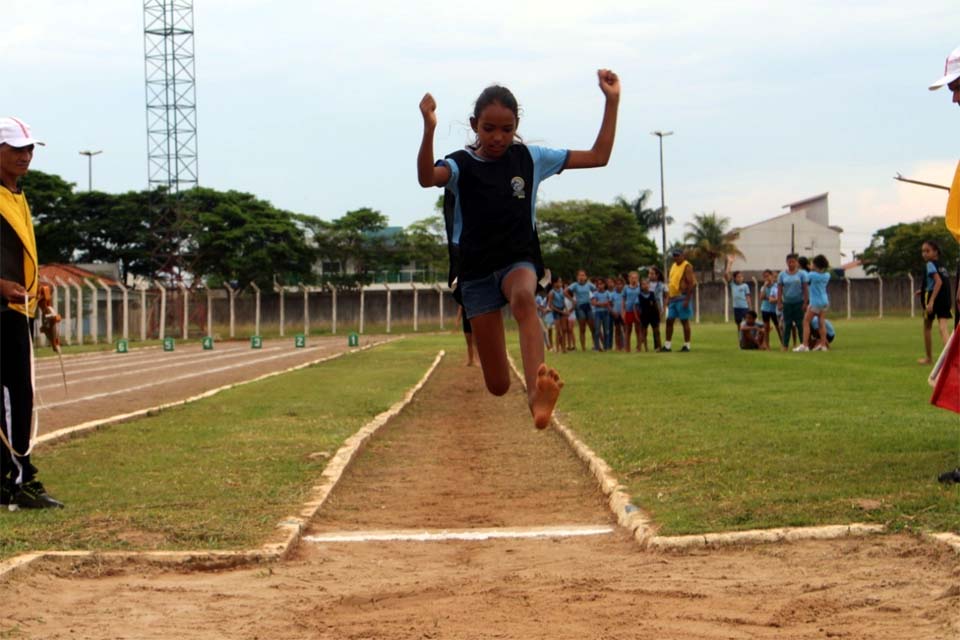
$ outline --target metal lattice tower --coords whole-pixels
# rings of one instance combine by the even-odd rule
[[[148,156],[148,180],[150,188],[165,186],[174,194],[198,185],[197,133],[193,15],[193,0],[144,0],[144,35]]]

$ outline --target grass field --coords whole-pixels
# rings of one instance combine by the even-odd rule
[[[888,524],[893,529],[960,531],[960,486],[938,485],[935,475],[960,463],[960,417],[929,406],[928,368],[915,364],[922,345],[918,320],[838,321],[835,349],[829,353],[739,352],[732,325],[694,326],[694,352],[663,354],[571,353],[548,356],[567,382],[559,407],[560,417],[610,464],[638,504],[651,513],[665,534],[864,521]],[[294,511],[327,462],[323,456],[310,458],[310,453],[332,452],[362,424],[397,400],[422,374],[439,348],[448,348],[453,358],[464,357],[460,334],[415,337],[274,379],[235,389],[197,403],[103,431],[38,453],[43,481],[70,506],[65,511],[0,514],[0,557],[35,549],[236,549],[262,544],[282,517]],[[507,338],[515,357],[519,359],[515,333]]]
[[[345,439],[374,416],[394,403],[421,377],[437,352],[423,343],[399,341],[292,373],[227,391],[209,399],[95,433],[34,454],[44,482],[69,507],[55,511],[0,513],[0,557],[37,549],[246,549],[262,544],[282,518],[295,513],[328,461],[315,453],[333,454]]]
[[[960,485],[938,485],[936,475],[960,464],[960,416],[929,406],[928,368],[915,363],[922,349],[920,320],[889,319],[836,322],[838,337],[832,353],[740,352],[733,325],[695,325],[692,353],[597,354],[593,352],[550,355],[548,363],[559,368],[567,384],[560,405],[561,418],[610,463],[638,505],[650,511],[665,535],[859,521],[885,523],[896,529],[960,530]]]

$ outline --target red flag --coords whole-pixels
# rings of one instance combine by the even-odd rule
[[[955,412],[960,414],[960,340],[957,331],[953,333],[931,377],[935,376],[935,385],[931,401],[935,406]]]

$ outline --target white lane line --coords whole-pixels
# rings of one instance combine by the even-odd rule
[[[174,361],[226,353],[245,352],[254,351],[248,347],[235,347],[211,351],[194,350],[178,352],[173,354],[143,354],[139,355],[125,354],[113,354],[108,358],[94,362],[90,361],[72,362],[68,359],[64,359],[66,369],[68,373],[94,372],[101,371],[148,362],[154,362],[161,358],[165,361]],[[37,379],[56,377],[60,377],[60,369],[56,360],[51,366],[42,368],[38,367],[37,371],[48,371],[53,372],[42,375],[37,375]]]
[[[125,388],[45,404],[42,409],[50,409],[61,406],[122,394],[202,376],[206,376],[247,366],[267,362],[274,360],[303,354],[305,350],[301,349],[295,351],[221,367],[205,370],[152,382]]]
[[[426,542],[449,541],[481,541],[495,539],[561,538],[606,535],[615,532],[612,526],[562,526],[552,527],[477,529],[418,531],[403,530],[399,531],[365,531],[311,535],[302,537],[305,542],[318,543],[354,543],[403,541]]]
[[[146,368],[139,367],[132,373],[153,372],[166,369],[183,367],[202,362],[206,363],[231,358],[243,357],[249,355],[255,357],[263,353],[268,353],[287,348],[278,346],[259,350],[235,350],[214,355],[203,355],[190,360],[168,363]],[[109,374],[97,376],[85,376],[74,377],[80,372],[68,371],[68,383],[77,384],[82,384],[95,381],[115,378],[124,374],[119,370],[124,367],[116,366],[98,370],[112,370]],[[55,381],[37,387],[42,390],[61,386],[60,374],[57,374]]]

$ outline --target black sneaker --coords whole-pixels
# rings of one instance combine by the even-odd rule
[[[0,483],[0,507],[8,507],[12,500],[12,491],[11,484],[5,480],[4,482]]]
[[[690,352],[691,350],[689,346],[684,345],[681,349],[680,351],[683,352]]]
[[[945,484],[956,483],[960,484],[960,468],[953,469],[955,470],[945,472],[938,477],[938,481]]]
[[[661,353],[668,353],[672,351],[671,347],[663,346],[660,350]]]
[[[26,509],[63,508],[65,505],[48,494],[42,484],[37,479],[18,486],[13,493],[9,506],[9,510]]]

